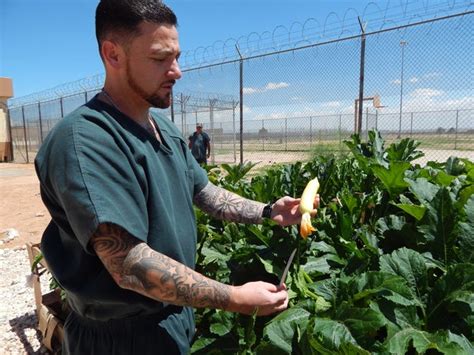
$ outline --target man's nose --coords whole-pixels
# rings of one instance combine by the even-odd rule
[[[175,80],[179,79],[182,77],[182,73],[179,65],[177,60],[174,60],[168,72],[168,75]]]

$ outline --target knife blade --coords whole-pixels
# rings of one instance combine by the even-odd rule
[[[282,286],[285,281],[290,267],[297,250],[297,248],[295,248],[291,254],[288,260],[281,277],[280,281],[279,286]]]

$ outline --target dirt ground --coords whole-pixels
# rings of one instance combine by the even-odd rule
[[[50,221],[50,217],[48,212],[41,200],[39,189],[39,184],[35,173],[33,164],[22,164],[0,163],[0,240],[4,242],[0,245],[0,249],[13,248],[20,246],[24,246],[27,241],[39,242],[44,229]],[[10,241],[6,242],[7,230],[14,229],[18,232],[19,236]]]
[[[39,184],[35,173],[33,164],[0,163],[0,242],[0,249],[13,248],[25,245],[27,241],[35,242],[39,242],[42,234],[50,219],[49,214],[42,202],[39,191]],[[418,159],[416,162],[423,165],[430,160],[445,161],[448,157],[452,155],[469,159],[474,161],[474,151],[425,150],[425,157]],[[273,162],[285,162],[298,160],[303,158],[304,154],[290,152],[286,154],[280,154],[270,155],[266,158],[273,160],[262,160],[261,151],[259,155],[246,155],[246,159],[255,162],[259,162],[258,167],[260,168]],[[6,237],[10,229],[16,230],[20,235],[7,243]],[[229,156],[229,161],[233,161],[233,157]],[[224,158],[219,155],[219,159]]]

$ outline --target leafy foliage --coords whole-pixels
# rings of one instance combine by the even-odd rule
[[[255,280],[277,283],[291,250],[298,247],[298,253],[287,280],[291,304],[286,311],[274,316],[256,318],[218,311],[197,310],[197,335],[192,349],[193,353],[206,354],[406,354],[423,353],[474,354],[474,266],[472,262],[474,249],[474,162],[451,157],[445,163],[429,162],[424,168],[412,162],[423,154],[417,150],[418,143],[410,139],[404,139],[385,148],[383,139],[377,131],[371,131],[367,143],[354,136],[346,144],[353,156],[342,157],[318,157],[309,162],[273,166],[263,173],[250,179],[244,177],[254,165],[213,167],[209,172],[212,181],[243,196],[267,203],[285,195],[299,197],[308,180],[316,176],[320,179],[321,208],[313,222],[317,229],[312,238],[301,240],[296,226],[283,228],[268,220],[257,226],[231,223],[215,220],[198,211],[199,248],[197,258],[199,271],[222,282],[236,285]]]

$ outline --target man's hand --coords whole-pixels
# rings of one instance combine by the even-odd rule
[[[296,199],[286,196],[276,201],[273,205],[271,218],[281,226],[286,226],[294,224],[299,224],[301,221],[301,214],[299,208],[300,199]],[[316,196],[314,203],[314,209],[311,213],[312,218],[316,215],[319,204],[319,195]]]
[[[288,293],[285,285],[279,286],[264,282],[259,281],[257,282],[250,282],[243,285],[233,287],[230,299],[231,304],[228,310],[234,312],[250,315],[254,314],[255,310],[257,315],[262,316],[285,310],[288,305]]]

